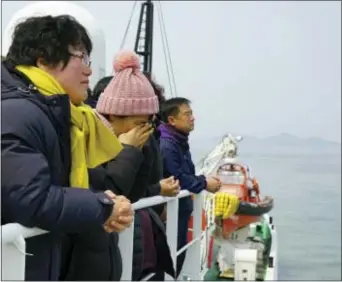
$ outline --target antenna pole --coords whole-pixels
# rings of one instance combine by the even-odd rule
[[[141,5],[140,15],[137,33],[135,44],[135,52],[140,56],[142,65],[142,71],[147,75],[151,76],[152,72],[152,67],[153,45],[153,36],[154,22],[153,24],[154,16],[154,6],[152,0],[147,0]]]

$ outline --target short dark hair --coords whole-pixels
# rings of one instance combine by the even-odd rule
[[[152,79],[150,75],[145,73],[145,77],[146,76],[148,80],[151,84],[154,90],[155,94],[158,98],[159,104],[160,105],[166,101],[164,94],[165,91],[163,86],[157,83]]]
[[[179,112],[179,107],[182,105],[188,105],[192,102],[186,98],[180,97],[175,97],[167,100],[162,104],[161,111],[161,119],[162,121],[167,123],[168,121],[168,117],[171,116],[177,116]]]
[[[90,55],[92,48],[92,42],[85,28],[75,19],[68,15],[61,15],[59,16],[45,16],[31,17],[20,23],[15,27],[10,48],[6,57],[7,59],[12,61],[17,65],[21,65],[36,66],[37,60],[41,58],[44,64],[55,67],[62,62],[64,67],[67,65],[71,57],[69,49],[70,46],[76,48],[84,48],[86,52]]]
[[[113,79],[113,76],[107,76],[102,78],[101,78],[96,84],[92,92],[92,98],[97,101],[99,97],[104,90],[112,79]]]

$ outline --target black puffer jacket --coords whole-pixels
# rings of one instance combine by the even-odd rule
[[[141,279],[150,272],[163,273],[168,273],[171,277],[175,277],[175,273],[169,247],[167,242],[165,226],[160,219],[159,216],[163,210],[163,205],[159,205],[152,208],[145,209],[150,216],[152,227],[154,245],[157,255],[157,264],[154,269],[143,269],[144,252],[149,251],[144,249],[143,239],[144,237],[141,226],[143,223],[142,216],[138,213],[136,213],[135,222],[133,267],[132,280],[135,281]],[[144,161],[139,172],[134,185],[133,190],[143,188],[145,192],[145,197],[155,196],[160,194],[160,188],[159,181],[162,176],[162,164],[159,153],[157,141],[152,135],[143,148]],[[164,276],[158,276],[158,281],[162,280]]]
[[[141,280],[145,276],[151,273],[157,273],[157,276],[151,279],[155,281],[164,281],[164,273],[168,273],[171,277],[175,277],[175,271],[172,260],[169,247],[167,243],[166,232],[164,224],[161,221],[159,217],[152,208],[148,208],[150,209],[146,209],[151,219],[154,245],[156,252],[157,260],[157,264],[154,268],[148,269],[143,269],[144,253],[150,251],[145,249],[143,242],[144,235],[142,231],[142,227],[143,221],[141,216],[138,212],[135,217],[134,249],[133,250],[133,266],[132,281],[136,281]]]
[[[102,226],[112,211],[112,201],[103,193],[94,193],[87,189],[68,188],[71,159],[70,154],[70,102],[67,95],[60,95],[44,96],[37,91],[31,81],[21,73],[15,70],[15,66],[9,62],[3,62],[1,68],[1,157],[2,167],[1,190],[1,203],[2,207],[1,224],[17,222],[27,227],[37,227],[51,231],[50,233],[26,239],[27,252],[34,255],[26,257],[25,274],[25,280],[38,281],[58,280],[60,272],[61,250],[61,245],[64,233],[84,233],[88,241],[92,241],[92,233],[99,233],[99,238],[90,246],[96,248],[101,236],[109,236],[102,230]],[[114,262],[109,264],[115,269],[120,266]],[[89,268],[95,269],[97,265],[93,265]]]
[[[116,281],[120,280],[122,269],[122,264],[121,255],[118,246],[118,234],[114,233],[108,234],[101,229],[89,233],[85,234],[72,234],[65,236],[62,251],[62,267],[60,279],[70,281]],[[89,170],[89,178],[93,191],[100,191],[111,190],[118,194],[126,194],[130,195],[133,182],[142,162],[143,158],[141,151],[131,146],[124,146],[124,148],[116,158],[102,167]]]
[[[163,163],[161,154],[160,154],[158,141],[155,136],[151,136],[148,143],[149,151],[153,160],[150,174],[148,190],[147,191],[146,197],[150,197],[158,195],[160,195],[161,189],[159,182],[163,177]],[[158,215],[161,215],[163,211],[166,204],[159,204],[161,205],[154,206],[153,209]]]
[[[124,150],[113,160],[105,165],[89,171],[90,181],[94,190],[98,191],[111,190],[118,195],[124,195],[133,203],[144,197],[159,195],[161,186],[157,183],[161,177],[160,164],[156,160],[155,150],[157,147],[155,140],[152,136],[141,151],[130,146],[125,146]],[[100,230],[91,234],[74,235],[66,236],[63,245],[63,259],[61,280],[96,281],[120,280],[122,269],[121,257],[118,247],[118,234],[108,234]],[[165,227],[154,210],[150,209],[146,209],[150,216],[152,225],[153,239],[157,253],[157,259],[158,263],[155,269],[149,270],[154,272],[167,273],[173,277],[175,272],[166,238]],[[138,211],[135,216],[134,248],[132,280],[139,280],[143,274],[144,248],[143,241],[144,235],[142,229],[143,221]],[[156,185],[149,185],[153,183]]]

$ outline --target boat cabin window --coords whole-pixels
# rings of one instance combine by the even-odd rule
[[[243,184],[245,180],[244,177],[243,173],[240,171],[219,170],[218,170],[217,175],[217,177],[221,180],[222,184],[226,184],[224,185],[230,184],[239,185]]]

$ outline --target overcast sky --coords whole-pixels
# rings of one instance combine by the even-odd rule
[[[228,131],[238,134],[247,134],[263,137],[285,132],[304,137],[321,137],[331,140],[341,142],[341,1],[306,2],[216,2],[212,1],[174,2],[161,2],[177,86],[178,96],[184,96],[192,100],[197,121],[195,135],[199,137],[204,135],[219,136]],[[90,11],[95,17],[103,28],[106,38],[107,72],[111,73],[111,63],[113,56],[119,49],[124,32],[127,25],[133,2],[76,1]],[[158,19],[155,18],[154,71],[158,81],[169,87],[159,29]],[[33,1],[2,1],[2,33],[14,12]],[[140,4],[138,4],[128,36],[126,48],[133,48],[139,14]]]

